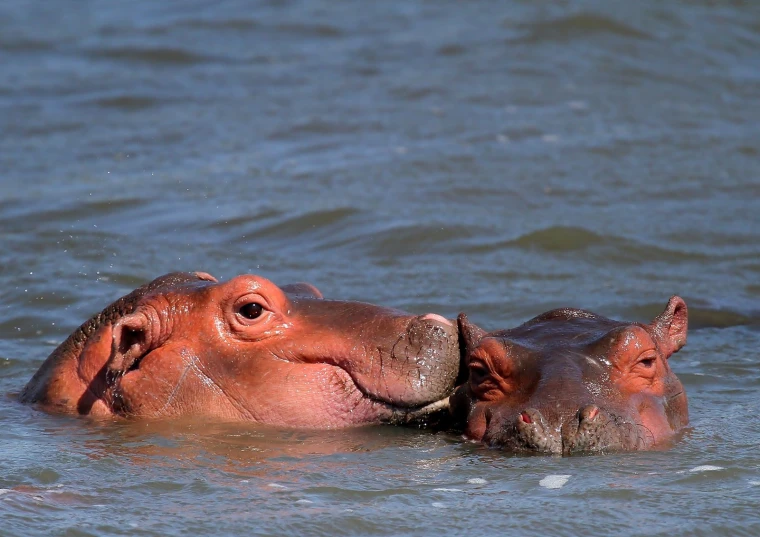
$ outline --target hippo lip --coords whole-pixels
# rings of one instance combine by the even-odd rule
[[[412,408],[407,408],[403,409],[389,405],[392,413],[388,421],[394,424],[404,424],[421,423],[435,414],[448,412],[450,405],[450,395],[442,399],[423,406]]]
[[[451,392],[440,399],[417,405],[405,405],[401,403],[389,401],[367,392],[361,384],[346,370],[339,366],[334,366],[339,370],[341,374],[348,378],[361,394],[363,399],[383,409],[387,416],[385,419],[390,423],[397,424],[406,424],[418,422],[436,413],[449,410],[449,401]]]

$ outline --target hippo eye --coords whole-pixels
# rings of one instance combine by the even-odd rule
[[[654,352],[649,351],[644,353],[640,357],[636,363],[636,365],[639,365],[645,369],[650,369],[654,367],[656,363],[657,357]]]
[[[469,365],[469,376],[471,384],[477,385],[481,383],[487,379],[489,375],[488,369],[481,362],[472,361]]]
[[[246,319],[253,320],[259,317],[263,312],[263,308],[260,304],[253,302],[242,305],[238,311],[239,314]]]

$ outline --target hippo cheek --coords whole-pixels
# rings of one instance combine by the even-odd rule
[[[347,372],[340,367],[328,364],[309,364],[272,361],[266,363],[259,374],[231,379],[220,379],[219,384],[229,398],[248,412],[248,419],[290,427],[305,428],[338,428],[393,420],[397,410],[390,405],[367,398]]]
[[[339,367],[326,364],[291,363],[277,360],[256,361],[255,367],[212,367],[225,361],[219,356],[197,356],[184,349],[175,353],[158,350],[150,353],[140,360],[138,368],[127,372],[119,381],[112,394],[114,409],[120,414],[139,417],[201,416],[226,421],[251,421],[300,428],[334,428],[373,423],[393,419],[394,409],[386,404],[369,400],[357,387],[349,374]]]
[[[688,424],[688,411],[679,407],[681,404],[686,405],[686,397],[684,392],[667,398],[653,398],[644,400],[639,409],[642,424],[651,439],[649,446],[666,443],[672,440],[676,433]],[[679,413],[674,413],[669,406],[677,406]],[[680,412],[685,411],[685,415]]]
[[[142,357],[137,367],[127,372],[117,380],[111,391],[111,404],[115,412],[122,415],[144,417],[168,417],[186,415],[202,415],[225,419],[240,419],[242,413],[229,399],[221,388],[204,373],[198,357],[184,350],[176,352],[165,349],[157,349]]]
[[[670,429],[675,432],[679,431],[689,424],[688,399],[686,394],[681,386],[681,390],[666,398],[664,402],[664,407]]]

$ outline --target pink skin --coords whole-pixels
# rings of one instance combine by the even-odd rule
[[[513,450],[564,454],[622,450],[647,449],[668,444],[688,422],[687,399],[682,385],[670,368],[669,357],[686,343],[687,309],[683,299],[673,296],[662,314],[649,324],[614,321],[583,310],[564,309],[547,312],[516,328],[487,334],[460,316],[461,333],[467,344],[466,362],[470,376],[451,399],[452,411],[466,422],[465,435],[488,444]]]
[[[279,287],[262,277],[246,275],[221,283],[205,273],[174,273],[158,279],[124,297],[84,325],[52,353],[21,394],[21,400],[51,411],[98,416],[116,415],[146,418],[196,416],[228,421],[248,421],[303,428],[330,428],[410,419],[426,412],[425,408],[451,394],[459,369],[458,329],[449,321],[434,314],[415,316],[399,311],[363,303],[324,300],[320,292],[308,283]]]

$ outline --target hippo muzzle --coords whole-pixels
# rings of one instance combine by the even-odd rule
[[[538,409],[528,408],[511,417],[498,416],[495,420],[493,412],[487,418],[486,433],[483,438],[483,442],[493,447],[498,447],[517,452],[528,452],[561,455],[585,453],[621,451],[644,449],[653,445],[655,439],[645,427],[637,422],[633,416],[613,413],[602,409],[598,405],[590,404],[582,407],[558,426],[553,422],[546,419]]]

